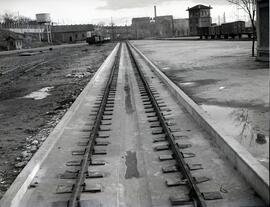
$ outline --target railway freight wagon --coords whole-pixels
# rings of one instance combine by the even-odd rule
[[[211,38],[211,39],[220,38],[221,38],[221,26],[215,25],[213,26],[211,26],[209,30],[209,31]]]
[[[234,21],[236,22],[224,23],[221,25],[221,32],[224,38],[227,39],[229,38],[227,37],[230,37],[235,38],[233,37],[237,36],[241,37],[242,33],[244,33],[245,29],[245,22],[243,21]]]
[[[252,27],[245,27],[244,33],[242,33],[248,35],[248,36],[250,39],[253,35],[253,31]],[[256,36],[256,31],[255,34]]]
[[[101,36],[96,34],[93,32],[89,32],[91,31],[87,32],[86,42],[90,45],[93,44],[100,43],[102,42],[102,38]]]
[[[101,35],[97,34],[94,32],[87,32],[86,42],[90,45],[93,44],[98,44],[106,42],[109,42],[110,40],[110,38],[109,37],[105,37]]]
[[[240,38],[241,38],[243,34],[247,34],[250,37],[252,33],[252,31],[247,31],[247,29],[245,27],[245,22],[243,21],[234,21],[236,22],[224,23],[220,26],[216,25],[213,25],[209,27],[199,27],[198,30],[198,34],[202,40],[203,36],[207,40],[210,36],[212,40],[213,39],[217,38],[219,39],[221,38],[228,39],[229,37],[234,38],[237,36]]]
[[[204,36],[206,40],[210,34],[210,27],[198,27],[197,32],[198,30],[198,35],[199,33],[201,40]]]

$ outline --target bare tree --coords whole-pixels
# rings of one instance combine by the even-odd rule
[[[3,15],[2,14],[0,19],[2,19],[3,23],[8,24],[15,24],[13,23],[22,24],[28,24],[33,21],[32,19],[24,16],[17,16],[9,12],[5,12]]]
[[[227,1],[238,6],[245,11],[248,15],[250,19],[252,26],[253,37],[252,42],[252,55],[254,58],[255,54],[255,46],[256,28],[255,24],[256,10],[256,0],[229,0]]]
[[[31,18],[23,16],[19,16],[17,22],[20,24],[28,24],[32,22],[33,20]]]
[[[16,22],[17,18],[17,17],[10,13],[7,12],[2,15],[3,22],[7,24],[14,23]]]

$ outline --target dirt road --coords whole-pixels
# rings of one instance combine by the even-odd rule
[[[0,198],[21,170],[46,138],[50,132],[79,94],[114,47],[114,43],[110,43],[100,46],[77,46],[73,47],[49,50],[42,52],[36,52],[31,55],[23,56],[14,54],[9,56],[0,56]]]

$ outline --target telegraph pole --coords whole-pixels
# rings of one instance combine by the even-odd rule
[[[111,18],[111,33],[112,41],[114,41],[114,25],[112,17]]]

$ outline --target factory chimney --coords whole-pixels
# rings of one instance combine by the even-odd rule
[[[156,6],[154,6],[154,18],[155,20],[157,15],[156,10]]]

